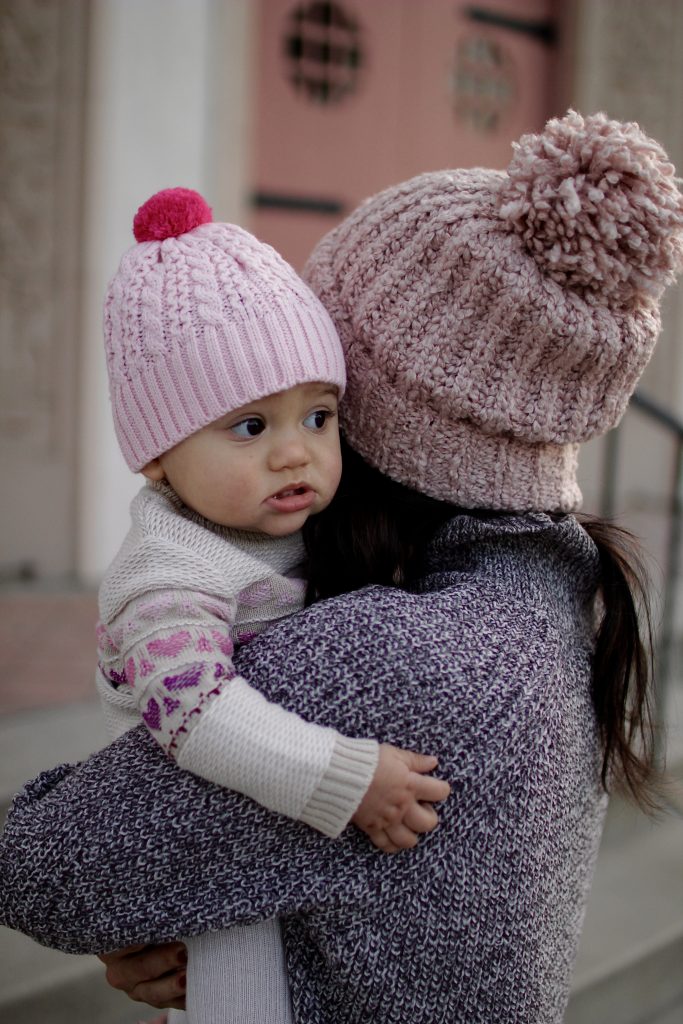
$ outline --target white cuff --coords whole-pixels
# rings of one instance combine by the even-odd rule
[[[372,780],[378,763],[379,745],[375,740],[351,739],[338,734],[328,766],[321,780],[300,815],[300,820],[331,838],[335,838],[343,831],[362,800]]]

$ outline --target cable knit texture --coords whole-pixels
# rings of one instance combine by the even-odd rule
[[[15,800],[0,845],[0,922],[70,952],[91,952],[278,917],[282,919],[295,1020],[304,1024],[437,1024],[561,1024],[606,803],[599,782],[601,753],[591,701],[591,661],[598,558],[593,544],[574,519],[531,515],[482,519],[456,517],[436,537],[424,577],[415,593],[375,587],[319,604],[276,625],[236,653],[236,667],[272,700],[346,734],[372,734],[399,745],[433,752],[453,789],[436,832],[423,838],[415,851],[391,857],[380,854],[353,828],[332,844],[300,824],[276,817],[250,801],[177,770],[143,729],[135,729],[78,767],[62,766],[37,778]]]
[[[305,822],[334,838],[341,832],[362,799],[376,767],[378,748],[376,741],[351,739],[302,719],[269,702],[238,674],[233,663],[234,646],[252,639],[268,625],[303,608],[305,585],[300,573],[304,547],[299,534],[277,539],[213,525],[187,508],[167,484],[147,485],[131,503],[132,526],[100,589],[99,669],[106,682],[98,687],[104,698],[106,720],[112,721],[118,707],[135,709],[158,744],[182,767],[210,781],[246,794],[270,809]]]
[[[154,195],[136,214],[136,237],[143,239],[125,254],[107,292],[104,309],[105,348],[114,421],[119,444],[130,468],[136,471],[212,421],[248,403],[304,383],[320,381],[337,385],[341,397],[345,384],[345,367],[338,336],[323,305],[275,250],[236,225],[210,222],[210,211],[201,196],[189,189],[170,189]]]
[[[388,476],[427,494],[471,508],[574,510],[582,500],[576,479],[577,444],[616,426],[652,350],[660,328],[658,300],[683,263],[683,199],[664,151],[636,126],[573,113],[549,123],[542,133],[521,138],[507,172],[479,169],[428,173],[384,191],[364,203],[317,245],[303,273],[333,317],[345,350],[349,382],[341,413],[343,427],[352,447]]]

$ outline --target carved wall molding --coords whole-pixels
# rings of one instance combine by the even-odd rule
[[[78,410],[77,367],[79,348],[81,219],[84,109],[89,0],[2,0],[0,7],[0,287],[0,475],[12,484],[4,490],[0,526],[0,574],[9,579],[23,566],[36,575],[60,575],[74,570],[75,545],[76,439]]]
[[[4,0],[0,8],[0,294],[0,434],[4,444],[28,446],[24,454],[53,452],[64,436],[62,413],[65,389],[65,362],[70,365],[73,345],[77,321],[72,308],[79,245],[81,152],[73,147],[80,139],[84,60],[77,43],[83,36],[84,4],[70,0]]]
[[[683,49],[683,4],[678,0],[579,0],[577,16],[574,104],[583,112],[603,110],[611,117],[638,122],[643,129],[662,143],[679,171],[683,172]],[[667,439],[633,413],[626,417],[622,450],[622,489],[620,509],[641,509],[654,502],[663,508],[669,499],[670,476]],[[663,332],[641,384],[642,389],[681,416],[683,412],[683,363],[680,340],[683,335],[683,283],[667,291],[662,313]],[[584,490],[599,490],[602,465],[599,458],[593,464],[590,451],[584,457]],[[658,552],[661,529],[657,525],[651,537],[648,528],[633,524],[654,550]],[[599,442],[592,447],[596,452],[601,446]]]

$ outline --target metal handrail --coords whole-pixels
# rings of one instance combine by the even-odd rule
[[[676,435],[679,439],[683,439],[683,421],[648,396],[637,390],[631,397],[630,404],[644,412],[652,419],[656,421],[670,432]]]
[[[665,430],[675,441],[671,491],[668,510],[669,524],[663,592],[661,621],[656,652],[657,671],[659,679],[659,707],[664,702],[671,675],[671,656],[674,634],[675,605],[680,563],[681,543],[683,536],[683,421],[650,397],[638,391],[631,397],[630,405]],[[606,440],[605,469],[603,480],[602,515],[608,518],[614,514],[619,446],[619,429],[609,432]]]

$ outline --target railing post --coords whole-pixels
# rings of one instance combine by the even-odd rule
[[[665,429],[674,440],[675,446],[672,486],[668,509],[669,525],[662,599],[661,624],[658,633],[655,657],[658,682],[654,709],[659,727],[665,724],[668,692],[672,681],[676,631],[676,615],[680,569],[681,549],[683,542],[683,422],[650,398],[638,391],[632,395],[630,404]],[[604,462],[604,472],[602,494],[602,515],[608,518],[615,513],[619,447],[618,430],[613,430],[607,435]],[[661,728],[656,735],[663,736]]]
[[[620,440],[619,428],[617,427],[608,432],[605,438],[604,446],[603,481],[600,504],[602,517],[608,519],[614,516],[616,504],[616,487]]]
[[[675,627],[675,618],[681,546],[683,503],[683,435],[677,434],[672,489],[669,513],[670,521],[665,578],[663,592],[663,606],[661,636],[657,658],[659,685],[657,691],[657,712],[659,725],[663,723],[672,666],[672,655]]]

